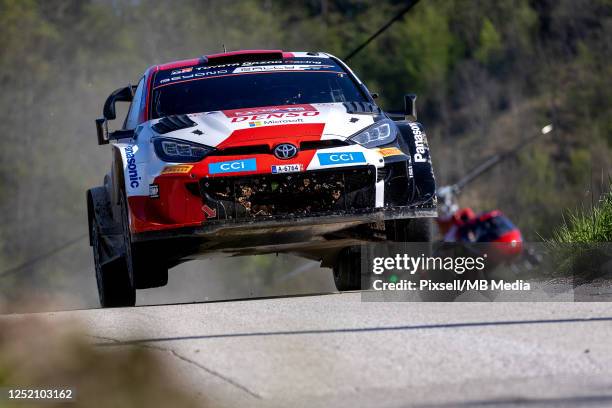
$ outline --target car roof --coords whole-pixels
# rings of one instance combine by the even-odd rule
[[[330,58],[329,54],[321,52],[292,52],[280,50],[271,50],[261,49],[259,50],[241,50],[205,55],[200,57],[170,62],[156,65],[149,67],[148,71],[155,71],[181,68],[209,62],[218,64],[227,63],[231,61],[243,61],[251,58],[255,59],[270,58],[279,58],[286,59],[294,57]]]

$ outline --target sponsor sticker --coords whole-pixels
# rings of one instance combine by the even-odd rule
[[[284,124],[289,124],[302,123],[305,121],[301,118],[298,118],[294,119],[290,119],[270,120],[254,121],[248,122],[249,127],[251,128],[255,127],[266,126]]]
[[[170,165],[172,166],[167,166],[162,170],[160,174],[162,175],[167,174],[184,174],[189,173],[189,171],[195,166],[191,165]]]
[[[175,75],[187,73],[191,72],[193,69],[193,67],[187,67],[189,68],[184,68],[173,70],[171,73],[171,75]]]
[[[314,106],[306,104],[300,105],[283,105],[251,108],[247,108],[228,110],[224,110],[223,112],[228,118],[237,117],[246,117],[256,115],[263,115],[285,113],[293,113],[314,112],[318,111]]]
[[[216,218],[217,214],[217,213],[216,209],[214,209],[205,204],[201,208],[204,213],[208,219],[212,218]]]
[[[279,73],[295,71],[330,72],[335,72],[339,74],[344,74],[343,69],[328,58],[315,60],[302,57],[294,57],[289,59],[265,61],[248,61],[232,63],[226,63],[210,65],[207,64],[188,67],[164,70],[159,71],[155,76],[154,88],[164,85],[179,83],[188,80],[196,80],[211,77],[221,77],[226,75],[239,74],[246,74],[269,73],[274,72]]]
[[[155,184],[150,184],[149,187],[149,197],[152,198],[159,198],[159,185]]]
[[[235,160],[231,161],[212,163],[208,164],[208,169],[210,174],[230,173],[239,172],[243,172],[254,171],[257,169],[256,158],[251,158],[249,159]]]
[[[318,65],[314,66],[312,65],[296,64],[294,65],[274,65],[262,66],[240,67],[235,69],[233,73],[246,73],[259,72],[282,71],[296,71],[319,70],[334,70],[335,67],[332,65]]]
[[[286,173],[299,172],[303,171],[303,165],[301,164],[287,164],[283,165],[272,165],[271,168],[271,173],[274,174]]]
[[[361,152],[337,152],[335,153],[319,153],[317,154],[319,161],[321,165],[333,165],[355,163],[365,163],[366,161],[364,154]]]
[[[420,127],[414,123],[410,123],[410,126],[413,133],[415,144],[416,153],[414,155],[414,162],[418,163],[427,162],[427,146],[425,136]]]
[[[399,149],[394,147],[392,148],[383,148],[379,149],[379,153],[384,157],[395,156],[400,155],[404,155],[404,153]]]
[[[135,153],[134,149],[132,145],[129,145],[125,147],[126,163],[129,181],[129,186],[133,189],[139,188],[141,178],[138,173],[138,170],[135,157]]]
[[[310,117],[317,116],[321,113],[317,111],[306,111],[304,112],[282,112],[266,114],[261,114],[246,116],[235,116],[231,118],[231,123],[235,123],[239,122],[248,121],[251,127],[258,126],[262,124],[273,124],[275,120],[284,120],[284,122],[291,121],[287,118]]]
[[[158,83],[156,86],[156,88],[163,85],[174,82],[179,81],[191,80],[196,79],[201,79],[205,77],[214,76],[219,76],[230,73],[228,70],[216,70],[218,71],[202,72],[191,73],[179,74],[173,74],[168,78],[159,79]]]

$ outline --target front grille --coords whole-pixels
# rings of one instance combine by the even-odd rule
[[[323,215],[342,212],[357,212],[372,209],[375,204],[375,184],[376,172],[373,166],[364,166],[356,168],[313,171],[309,172],[238,177],[206,178],[200,181],[200,191],[205,205],[212,209],[215,215],[212,219],[247,219],[273,217],[301,217]]]

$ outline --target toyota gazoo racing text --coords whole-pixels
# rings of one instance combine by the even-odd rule
[[[429,219],[436,216],[435,184],[427,140],[422,125],[415,121],[414,96],[408,97],[405,112],[393,117],[379,109],[367,88],[343,62],[327,53],[256,50],[225,53],[150,67],[135,86],[120,87],[104,103],[103,118],[96,120],[99,144],[112,144],[112,164],[102,186],[88,190],[87,198],[90,232],[101,304],[106,307],[135,304],[135,289],[158,287],[167,284],[168,269],[182,262],[216,253],[243,255],[271,253],[290,253],[320,261],[323,267],[331,267],[339,291],[360,288],[358,245],[373,241],[429,241]],[[130,102],[129,110],[120,130],[109,132],[108,122],[116,118],[115,102]]]

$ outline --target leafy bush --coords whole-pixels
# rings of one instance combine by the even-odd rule
[[[612,190],[602,197],[598,204],[594,206],[590,212],[582,210],[570,214],[568,224],[567,220],[554,234],[554,241],[560,243],[582,243],[605,242],[612,242]]]
[[[608,191],[590,211],[580,210],[570,213],[568,219],[555,232],[552,239],[548,241],[553,257],[556,262],[558,274],[571,275],[585,279],[592,279],[600,276],[603,272],[602,266],[612,260],[612,191]]]

